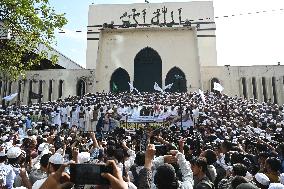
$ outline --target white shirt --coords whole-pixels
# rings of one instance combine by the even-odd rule
[[[32,189],[39,189],[46,180],[48,178],[44,178],[39,180],[38,180],[32,185]]]
[[[3,163],[0,163],[0,180],[2,180],[4,186],[13,186],[14,180],[16,176],[15,172],[14,172],[12,167]]]

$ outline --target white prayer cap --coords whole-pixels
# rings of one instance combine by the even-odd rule
[[[5,143],[6,149],[8,149],[9,150],[12,146],[13,148],[13,146],[12,142],[7,142]]]
[[[68,137],[67,140],[72,140],[72,137]]]
[[[35,140],[37,140],[37,137],[34,135],[33,134],[30,138],[30,139]]]
[[[50,149],[44,149],[41,153],[41,155],[43,155],[51,153],[49,150]]]
[[[283,184],[284,184],[284,173],[281,173],[280,176],[280,183]]]
[[[2,151],[0,151],[0,157],[2,157],[6,156],[5,149],[6,148],[2,149]]]
[[[8,149],[7,154],[7,158],[11,159],[12,158],[16,158],[20,156],[22,152],[20,148],[18,147],[12,147]]]
[[[277,127],[276,132],[281,132],[282,130],[282,128],[278,128]]]
[[[284,189],[284,185],[280,183],[272,183],[270,184],[268,189]]]
[[[43,150],[48,149],[48,144],[46,143],[41,143],[38,148],[39,149],[37,150],[42,152]]]
[[[256,181],[259,183],[264,186],[268,186],[270,182],[269,178],[263,173],[257,173],[255,176]]]
[[[263,133],[260,133],[261,138],[262,137],[265,137],[265,133],[261,132]]]
[[[218,138],[214,141],[216,142],[220,142],[222,141]]]
[[[62,155],[58,153],[53,154],[49,159],[49,162],[55,164],[63,164],[64,163],[64,159]]]
[[[1,139],[4,143],[8,138],[8,135],[7,137],[6,135],[2,137]]]
[[[113,113],[113,111],[111,108],[109,111],[108,109],[108,113],[111,113],[109,114]]]
[[[102,144],[106,145],[107,143],[107,141],[103,140],[102,139]]]
[[[81,163],[85,163],[89,161],[90,161],[90,153],[86,152],[82,152],[78,154],[78,162]]]

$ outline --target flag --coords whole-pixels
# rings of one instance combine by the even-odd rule
[[[204,104],[206,104],[205,97],[204,93],[202,93],[204,92],[199,89],[199,93]]]
[[[135,87],[134,89],[137,93],[138,94],[140,95],[140,93]]]
[[[193,117],[196,118],[199,116],[199,108],[195,108],[197,109],[193,109],[192,112]]]
[[[42,94],[38,94],[31,91],[30,92],[30,99],[40,99],[44,96]]]
[[[163,92],[163,91],[155,81],[154,88],[154,90],[158,91]]]
[[[214,88],[213,89],[218,91],[221,92],[225,89],[218,83],[214,82]]]
[[[173,85],[173,83],[170,84],[166,86],[165,86],[164,90],[168,89],[172,89],[171,88]]]
[[[140,94],[138,90],[129,82],[128,82],[130,89],[131,94],[132,93],[134,89],[138,94]]]
[[[116,84],[113,82],[112,90],[113,92],[117,92],[118,88]]]
[[[3,98],[4,100],[9,101],[13,100],[18,94],[19,93],[16,93],[12,94]]]
[[[131,83],[129,81],[128,83],[130,88],[130,92],[131,92],[135,89]]]

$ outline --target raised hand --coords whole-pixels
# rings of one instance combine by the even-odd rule
[[[107,165],[109,165],[113,167],[113,174],[107,173],[102,173],[102,177],[103,177],[110,181],[111,187],[113,189],[128,189],[128,185],[127,184],[123,179],[122,175],[121,174],[121,170],[118,169],[120,168],[118,168],[113,160],[109,160],[107,163]]]

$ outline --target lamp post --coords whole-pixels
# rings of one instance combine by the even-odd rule
[[[181,85],[181,80],[183,80],[183,77],[179,75],[174,75],[175,78],[178,82],[178,86],[180,94],[179,105],[180,103],[180,119],[181,127],[180,125],[181,129],[182,130],[183,130],[182,123],[182,115],[183,111],[181,99],[182,98]]]

